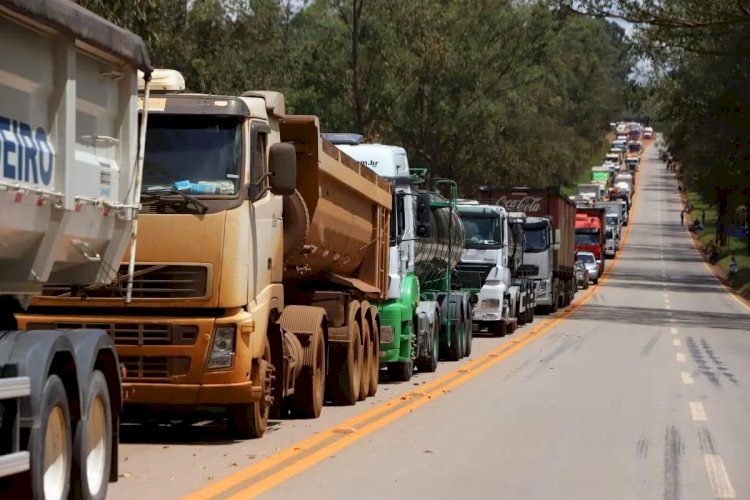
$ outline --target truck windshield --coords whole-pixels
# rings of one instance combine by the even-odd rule
[[[613,230],[608,228],[606,231],[606,239],[613,239],[614,237]]]
[[[532,253],[544,251],[548,249],[550,244],[546,227],[542,224],[535,224],[531,223],[529,224],[524,224],[524,234],[526,242],[526,252],[532,252]]]
[[[465,229],[465,248],[484,248],[491,247],[498,248],[502,243],[502,220],[498,217],[477,216],[467,215],[461,215],[461,219]]]
[[[617,226],[619,220],[617,215],[608,215],[607,218],[607,223],[608,225]]]
[[[153,113],[149,117],[144,163],[143,182],[143,191],[148,192],[175,189],[192,195],[235,195],[239,188],[242,161],[242,120],[238,117],[195,115],[166,115]]]
[[[587,229],[582,230],[576,230],[575,239],[576,244],[581,245],[594,245],[599,243],[598,235],[596,231],[594,231]]]

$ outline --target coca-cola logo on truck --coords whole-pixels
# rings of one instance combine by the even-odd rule
[[[497,200],[496,205],[504,207],[506,210],[514,212],[523,212],[527,214],[531,214],[539,212],[542,210],[542,197],[529,196],[525,196],[522,198],[510,198],[506,195],[503,195]]]

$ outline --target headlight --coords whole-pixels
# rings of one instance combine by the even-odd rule
[[[393,342],[394,338],[394,327],[389,325],[381,325],[380,330],[380,343],[385,344],[389,344]]]
[[[500,300],[498,299],[485,299],[481,301],[480,309],[498,309],[500,306]]]
[[[234,326],[221,326],[215,328],[211,353],[208,365],[208,369],[223,368],[231,367],[233,361],[234,351],[235,330]]]

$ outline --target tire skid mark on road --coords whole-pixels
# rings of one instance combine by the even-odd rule
[[[643,348],[640,353],[641,356],[648,356],[655,345],[658,341],[662,333],[661,331],[657,331],[647,343]]]
[[[649,445],[649,441],[648,437],[644,436],[645,437],[640,438],[636,445],[636,455],[639,460],[647,460],[648,458]]]
[[[664,472],[664,489],[663,496],[664,500],[679,500],[681,497],[681,481],[680,474],[681,464],[684,454],[684,444],[678,428],[670,426],[666,429],[664,441],[664,458],[663,462]]]

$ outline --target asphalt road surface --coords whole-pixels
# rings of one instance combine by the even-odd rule
[[[263,440],[233,441],[220,422],[207,421],[201,425],[126,426],[123,430],[119,482],[110,486],[110,498],[250,497],[345,499],[417,498],[600,499],[669,499],[750,498],[750,310],[722,287],[699,257],[685,227],[680,227],[680,203],[673,174],[666,171],[651,147],[641,168],[634,223],[630,226],[627,243],[603,284],[578,293],[574,307],[543,318],[503,339],[476,338],[472,358],[458,363],[442,363],[437,374],[419,375],[407,384],[382,384],[376,397],[351,407],[325,407],[321,419],[274,422]]]

